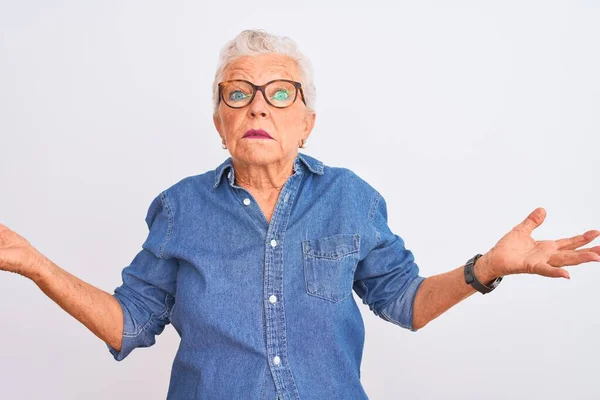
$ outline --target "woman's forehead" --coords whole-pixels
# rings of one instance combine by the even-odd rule
[[[299,73],[296,63],[291,57],[279,54],[261,54],[263,55],[245,56],[235,59],[226,66],[223,75],[223,80],[240,79],[248,80],[256,84],[260,85],[274,79],[289,79],[299,81]]]

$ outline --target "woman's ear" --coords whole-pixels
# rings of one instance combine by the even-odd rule
[[[220,115],[219,117],[218,113],[214,113],[213,116],[213,122],[216,129],[219,133],[219,134],[222,138],[221,122]]]
[[[305,138],[308,138],[314,126],[316,118],[316,113],[314,112],[307,112],[307,114],[305,118],[305,126],[304,130]]]

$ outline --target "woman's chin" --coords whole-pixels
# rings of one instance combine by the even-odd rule
[[[257,165],[267,165],[279,161],[282,157],[279,151],[273,151],[273,148],[268,149],[262,146],[250,146],[253,148],[248,148],[243,151],[237,158],[244,161],[245,163]]]

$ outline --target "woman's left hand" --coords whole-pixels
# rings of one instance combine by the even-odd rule
[[[600,261],[600,246],[578,249],[600,236],[600,230],[590,230],[580,235],[556,240],[548,240],[536,241],[531,236],[532,231],[543,223],[547,213],[541,206],[529,214],[526,219],[516,226],[499,240],[493,248],[481,258],[482,264],[478,260],[476,264],[483,276],[490,276],[495,277],[521,273],[536,274],[548,277],[561,277],[570,279],[569,272],[561,267],[571,265],[576,265],[592,261]]]

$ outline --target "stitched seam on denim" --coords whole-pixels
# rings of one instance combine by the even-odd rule
[[[266,286],[264,283],[267,279],[266,272],[263,265],[263,270],[265,274],[263,284],[263,291],[265,295],[265,299],[263,301],[262,321],[263,331],[263,337],[265,345],[265,353],[267,357],[269,357],[268,350],[268,344],[269,342],[267,334],[267,314],[269,305],[266,299],[267,292],[266,291]],[[265,371],[269,369],[268,359],[265,367]],[[264,380],[266,380],[266,371]],[[262,400],[262,394],[261,397]]]
[[[406,284],[405,285],[403,289],[399,289],[393,297],[385,302],[381,305],[379,307],[380,311],[395,301],[401,296],[403,295],[413,282],[416,277]]]
[[[362,286],[365,291],[364,295],[363,296],[363,300],[364,304],[367,304],[365,299],[367,298],[368,292],[369,290],[367,286],[364,282],[363,280],[358,280],[359,284]]]
[[[315,292],[317,291],[310,291],[308,283],[306,276],[307,265],[310,265],[310,257],[319,258],[305,253],[303,259],[305,280],[306,290],[307,294],[319,298],[329,301],[333,303],[337,303],[347,298],[352,292],[351,290],[345,294],[341,297],[330,296],[320,293]],[[354,277],[354,273],[357,267],[358,260],[356,259],[355,265],[352,274]],[[351,254],[356,253],[354,250],[353,252],[346,255],[346,256],[350,256]],[[308,270],[315,269],[314,266],[308,268]]]
[[[302,246],[304,254],[319,258],[322,258],[336,260],[353,253],[359,252],[360,248],[360,234],[347,234],[351,242],[352,243],[347,246],[336,249],[327,251],[318,251],[313,249],[313,246],[311,246],[311,241],[317,242],[322,241],[330,240],[330,236],[313,239],[304,240]]]
[[[126,316],[126,311],[125,313],[126,308],[124,304],[115,293],[113,296],[118,302],[122,309],[124,320]],[[135,336],[135,333],[126,331],[125,328],[125,321],[123,321],[123,336],[128,336],[128,337],[132,335]]]
[[[393,319],[382,310],[395,301],[406,293],[406,290],[398,296],[395,296],[392,300],[387,302],[387,303],[380,307],[381,313],[387,317],[391,319]],[[412,320],[413,314],[414,301],[416,296],[416,292],[418,289],[423,280],[421,280],[415,291],[415,296],[413,296],[411,303],[411,307],[410,314]],[[415,280],[420,278],[416,275],[410,282],[407,286],[407,290],[412,285]],[[399,322],[394,320],[396,322],[401,326],[406,328],[408,329],[412,329],[412,326],[407,326]]]
[[[413,321],[414,317],[414,303],[416,298],[416,294],[417,294],[421,285],[425,280],[425,278],[423,279],[421,279],[419,283],[415,289],[415,294],[412,299],[410,309],[410,316],[411,326],[408,328],[414,331]],[[415,279],[419,279],[418,275]]]
[[[168,304],[169,297],[172,296],[168,293],[165,293],[164,303],[165,305],[165,310],[162,314],[157,317],[159,319],[163,319],[170,314],[170,308]]]
[[[374,197],[371,204],[368,215],[368,223],[372,226],[375,231],[375,243],[373,248],[376,248],[379,243],[380,239],[380,233],[375,227],[373,221],[376,209],[382,196],[379,192],[375,190]],[[367,299],[369,291],[368,286],[363,281],[373,276],[369,277],[365,277],[359,281],[360,285],[362,286],[365,291],[363,298],[363,303],[368,304],[370,309],[376,315],[380,314],[376,309],[373,304],[368,303],[366,299]]]
[[[303,256],[303,268],[305,284],[305,290],[308,294],[309,292],[309,288],[307,268],[307,264],[305,258],[306,258],[304,254]]]
[[[285,303],[283,303],[283,295],[282,298],[280,318],[283,333],[280,345],[283,350],[282,355],[282,360],[286,365],[284,373],[287,374],[287,378],[291,381],[291,389],[295,392],[297,392],[297,386],[289,368],[287,341],[287,331],[285,321],[286,320],[285,313]],[[284,214],[285,220],[282,227],[283,237],[282,244],[285,239],[285,234],[291,213],[291,208],[303,176],[299,175],[299,181],[294,181],[289,190],[291,191],[290,196],[286,204],[287,208],[287,212]],[[284,275],[285,270],[283,266],[283,252],[281,253],[282,271],[282,285],[284,281]],[[279,217],[275,222],[279,224]],[[286,387],[285,383],[283,383],[282,387]]]
[[[380,193],[377,191],[375,191],[375,196],[372,201],[371,204],[368,215],[368,219],[369,223],[372,223],[374,217],[375,211],[381,197]]]
[[[259,394],[259,399],[263,399],[265,387],[266,385],[266,374],[268,367],[268,365],[266,365],[262,372],[260,382],[261,380],[261,388]]]
[[[264,227],[261,221],[259,221],[253,216],[251,211],[246,208],[246,212],[249,218],[250,223],[255,227],[256,227],[258,232],[262,233],[264,231]],[[225,189],[228,189],[228,196],[232,197],[237,204],[243,204],[239,199],[236,193],[234,192],[233,187],[229,186]],[[255,199],[249,191],[245,188],[239,187],[240,189],[245,191],[251,198]],[[264,216],[263,210],[259,210],[260,214]],[[229,202],[229,199],[225,200]],[[248,207],[245,204],[244,207]],[[258,203],[255,201],[256,205]],[[265,220],[266,222],[266,215]]]
[[[150,325],[155,319],[155,318],[154,314],[151,313],[149,319],[139,331],[140,332],[135,333],[129,332],[123,332],[123,336],[128,337],[137,337],[141,335]]]
[[[381,313],[383,315],[391,322],[404,328],[410,329],[410,327],[403,324],[398,321],[397,321],[391,317],[386,313],[382,310]]]
[[[351,272],[352,277],[351,286],[353,286],[354,281],[354,277],[358,268],[358,264],[360,263],[360,258],[359,260],[360,255],[358,255]],[[359,238],[359,247],[360,245],[360,234],[358,234]],[[353,290],[349,291],[352,292],[352,291]]]
[[[269,345],[271,343],[277,344],[277,337],[275,333],[275,329],[273,327],[274,320],[272,317],[272,312],[266,312],[266,326],[268,330],[267,335],[266,349],[267,357],[269,358],[268,362],[268,366],[271,371],[271,357]],[[268,286],[266,283],[272,280],[272,275],[274,272],[273,263],[275,258],[271,256],[271,251],[267,250],[265,252],[265,287]],[[282,386],[282,380],[279,374],[275,372],[272,375],[275,382],[276,388]],[[271,221],[272,221],[276,214],[276,210],[274,210]],[[267,244],[265,244],[265,248],[269,248]],[[275,227],[275,222],[273,226]],[[267,231],[268,234],[268,228]]]
[[[371,225],[375,231],[375,247],[379,244],[380,238],[380,233],[374,225],[373,221],[376,209],[382,197],[380,193],[377,191],[375,191],[375,197],[372,202],[372,204],[369,211],[368,217],[368,221]]]
[[[171,208],[170,207],[166,195],[166,191],[162,191],[160,195],[163,206],[166,209],[168,218],[168,225],[167,234],[163,242],[160,247],[158,257],[163,259],[163,252],[166,245],[170,239],[172,234],[173,217]]]
[[[272,312],[268,312],[266,316],[266,323],[268,328],[267,338],[268,336],[267,343],[266,351],[267,353],[267,357],[269,357],[268,364],[270,370],[270,359],[271,355],[269,352],[269,346],[268,348],[269,343],[277,343],[277,338],[274,331],[273,326]],[[276,382],[275,384],[281,386],[281,380],[278,374],[274,372],[273,377]],[[270,267],[268,271],[269,276],[272,270]],[[267,253],[267,259],[270,259],[270,257]],[[268,261],[268,265],[271,265],[270,261]]]
[[[349,251],[345,249],[341,252],[337,250],[329,252],[318,252],[311,249],[309,244],[308,250],[304,252],[306,254],[316,258],[320,258],[332,260],[337,260],[349,255],[355,253],[359,251],[359,249],[355,249]]]
[[[140,330],[136,332],[137,331],[129,331],[125,330],[125,322],[124,320],[123,335],[125,337],[135,337],[139,335],[145,327],[140,328]],[[127,310],[126,306],[125,305],[118,296],[114,295],[113,295],[115,298],[119,303],[123,311],[124,317],[125,318],[126,318],[126,314],[125,310]],[[120,289],[126,292],[130,292],[128,288],[122,286]],[[123,296],[127,297],[127,294]],[[152,313],[150,313],[151,315],[152,317]]]
[[[123,336],[126,337],[136,337],[140,335],[145,330],[149,327],[151,323],[155,321],[157,318],[155,314],[151,312],[150,313],[150,317],[146,323],[136,332],[134,331],[132,332],[123,330]],[[166,313],[164,313],[158,318],[162,318],[162,317]],[[116,299],[120,302],[118,298]],[[167,292],[167,296],[169,295]]]
[[[323,295],[318,294],[313,292],[308,292],[306,293],[312,296],[317,297],[322,299],[327,300],[333,303],[336,303],[344,299],[350,295],[352,293],[347,293],[343,296],[345,297],[336,298],[332,297],[326,297]]]
[[[168,294],[171,296],[173,304],[172,304],[168,314],[168,318],[170,322],[171,320],[173,315],[175,304],[175,296]]]

